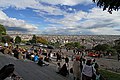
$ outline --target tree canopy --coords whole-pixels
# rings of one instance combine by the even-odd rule
[[[0,40],[2,41],[0,42],[6,43],[4,42],[9,42],[7,43],[12,42],[10,41],[14,38],[12,38],[8,35],[3,35],[5,36],[2,36]]]
[[[15,44],[16,42],[17,44],[21,42],[21,37],[17,36],[16,36],[15,40]]]
[[[56,48],[60,48],[61,44],[61,43],[57,41],[58,42],[53,43],[55,42],[48,42],[48,45],[51,45],[55,47]]]
[[[33,35],[32,40],[29,41],[32,43],[36,43],[37,39],[36,35]]]
[[[94,50],[99,51],[107,51],[110,47],[110,45],[106,44],[99,44],[94,47],[93,48]]]
[[[0,35],[6,35],[6,30],[4,26],[0,24]]]
[[[114,41],[115,44],[114,48],[118,51],[116,52],[120,53],[120,39],[118,39]]]
[[[93,2],[97,3],[97,6],[101,7],[99,8],[103,7],[103,11],[107,9],[109,13],[113,14],[112,13],[113,10],[118,11],[120,8],[120,0],[93,0]]]
[[[48,41],[45,39],[41,37],[36,37],[36,39],[37,43],[48,44]]]
[[[67,43],[66,42],[65,47],[71,49],[76,49],[74,48],[79,49],[85,49],[85,46],[82,45],[78,42],[69,42],[71,43]]]

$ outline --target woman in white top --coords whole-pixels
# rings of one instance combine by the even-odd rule
[[[83,65],[82,76],[82,80],[91,80],[93,75],[93,68],[91,64],[91,60],[87,60],[86,64]]]

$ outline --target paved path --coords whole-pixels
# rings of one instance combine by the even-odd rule
[[[0,68],[1,68],[6,64],[12,63],[15,64],[15,72],[17,72],[20,76],[24,78],[24,80],[73,80],[71,76],[70,76],[66,78],[62,76],[57,74],[56,71],[56,66],[53,64],[48,65],[50,66],[41,67],[37,65],[37,64],[33,62],[28,60],[29,61],[25,61],[19,60],[15,58],[8,55],[3,55],[1,52],[0,54]],[[105,68],[109,68],[120,69],[120,62],[119,62],[116,60],[101,58],[99,59],[97,59],[98,64],[102,67]]]
[[[35,63],[31,61],[24,61],[15,59],[15,58],[8,55],[4,55],[0,53],[0,68],[1,68],[5,65],[11,63],[15,64],[15,72],[16,72],[22,77],[23,77],[24,80],[72,80],[72,78],[70,76],[66,78],[56,73],[56,68],[55,70],[56,66],[52,64],[48,65],[50,66],[41,67],[39,66]]]
[[[111,59],[99,58],[101,59],[97,59],[97,61],[101,68],[104,68],[110,70],[115,71],[120,73],[120,61],[114,60],[115,59]]]

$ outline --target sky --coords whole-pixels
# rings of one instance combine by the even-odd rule
[[[107,11],[103,11],[102,8],[97,7],[95,3],[92,2],[92,0],[0,0],[0,24],[4,25],[7,30],[7,32],[13,34],[13,33],[32,34],[39,34],[58,35],[120,35],[120,10],[118,11],[113,11],[112,15],[111,13],[110,15]]]

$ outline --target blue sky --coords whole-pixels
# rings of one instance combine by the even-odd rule
[[[106,11],[102,11],[102,9],[98,8],[95,3],[92,2],[92,0],[18,0],[10,0],[8,1],[4,0],[0,0],[0,24],[4,25],[9,33],[20,33],[27,34],[25,33],[32,34],[37,34],[62,35],[120,35],[120,18],[119,20],[120,15],[120,11],[117,12],[113,11],[113,14],[110,14]]]

